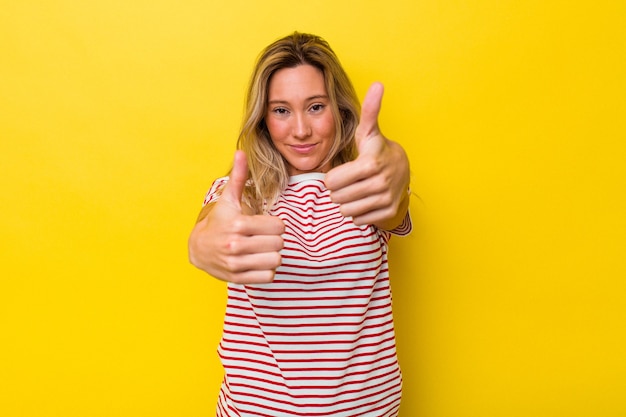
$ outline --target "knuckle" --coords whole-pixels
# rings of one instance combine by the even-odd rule
[[[247,237],[237,234],[230,236],[224,240],[224,245],[222,249],[224,254],[228,256],[238,256],[246,253],[248,249],[247,241]]]
[[[392,186],[392,179],[384,172],[378,172],[378,173],[371,175],[367,184],[367,190],[370,193],[379,193],[390,194]]]
[[[224,257],[223,263],[224,269],[230,273],[238,272],[239,268],[239,263],[237,257],[229,256],[225,258]]]
[[[394,217],[396,213],[396,211],[394,207],[389,207],[385,210],[384,214],[387,219],[390,219]]]
[[[395,202],[391,194],[387,192],[388,193],[385,193],[380,197],[379,202],[383,207],[387,207],[389,211],[390,210],[393,209],[394,203]]]
[[[230,256],[236,255],[239,251],[240,245],[239,239],[233,238],[232,238],[225,241],[224,250],[225,253]]]
[[[231,228],[230,226],[232,232],[236,234],[241,234],[245,229],[246,224],[245,220],[243,216],[239,216],[232,220]]]
[[[362,165],[362,169],[366,172],[371,175],[380,172],[381,168],[381,165],[379,161],[375,158],[365,158],[361,161]]]

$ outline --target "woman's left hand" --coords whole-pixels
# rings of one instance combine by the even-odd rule
[[[342,214],[347,217],[351,216],[356,225],[371,224],[386,230],[391,230],[401,224],[408,208],[408,190],[410,179],[409,162],[405,151],[399,144],[384,137],[380,131],[378,124],[378,115],[380,111],[383,93],[383,85],[375,82],[369,89],[363,102],[361,116],[355,137],[359,155],[355,160],[334,168],[327,173],[325,181],[327,187],[331,192],[331,200],[340,205]]]

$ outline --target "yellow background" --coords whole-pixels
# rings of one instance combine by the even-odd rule
[[[392,273],[399,351],[405,381],[402,417],[626,416],[626,124],[626,2],[622,1],[413,0],[385,2],[321,0],[314,2],[262,1],[0,1],[0,415],[8,417],[213,416],[221,369],[215,350],[220,336],[225,286],[195,269],[187,262],[186,239],[211,181],[229,168],[241,115],[244,90],[256,55],[269,42],[296,29],[320,34],[330,42],[350,74],[361,97],[374,79],[387,85],[380,122],[384,133],[405,145],[412,163],[414,196],[411,206],[416,226],[414,236],[392,242]]]

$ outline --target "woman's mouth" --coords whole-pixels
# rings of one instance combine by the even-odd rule
[[[316,144],[301,144],[299,145],[291,145],[291,148],[296,152],[301,154],[305,154],[309,153],[315,148]]]

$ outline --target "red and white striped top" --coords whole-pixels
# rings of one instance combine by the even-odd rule
[[[286,226],[281,266],[277,269],[274,281],[270,284],[252,285],[228,284],[228,297],[222,338],[218,350],[225,372],[217,406],[217,416],[266,417],[299,416],[397,416],[400,403],[402,380],[396,352],[387,257],[387,244],[391,234],[371,226],[356,226],[351,219],[341,216],[338,205],[331,202],[323,181],[324,174],[310,173],[291,177],[288,186],[269,213],[281,218]],[[228,181],[226,176],[215,181],[205,200],[205,204],[216,200],[218,191]],[[393,233],[402,235],[409,234],[411,227],[409,215]]]

